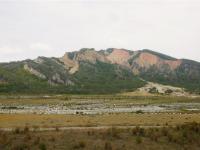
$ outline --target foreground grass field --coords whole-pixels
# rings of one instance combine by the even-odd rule
[[[32,127],[47,127],[45,128],[54,127],[60,127],[81,126],[135,126],[139,125],[144,126],[160,126],[175,125],[189,123],[194,121],[200,123],[200,114],[194,113],[196,114],[170,114],[166,113],[150,114],[145,114],[125,113],[122,113],[118,114],[114,114],[92,115],[47,115],[25,114],[0,114],[0,128],[8,128],[23,127],[27,126]]]
[[[99,150],[199,150],[200,144],[200,124],[194,123],[183,125],[178,125],[175,127],[149,128],[146,129],[138,127],[130,129],[129,128],[125,129],[113,128],[97,130],[77,130],[55,131],[35,132],[29,131],[29,127],[25,127],[21,132],[17,127],[13,132],[8,132],[0,131],[0,149],[5,150],[71,150],[76,149]]]

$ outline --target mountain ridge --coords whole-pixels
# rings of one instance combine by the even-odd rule
[[[97,51],[92,48],[83,48],[78,51],[70,52],[66,52],[61,58],[50,57],[52,58],[44,57],[39,57],[33,60],[30,59],[22,61],[6,63],[0,63],[0,93],[7,92],[17,92],[22,91],[31,92],[39,90],[38,93],[42,92],[47,93],[54,91],[56,93],[114,93],[134,90],[143,86],[146,84],[144,80],[163,84],[167,84],[184,88],[192,92],[200,92],[200,63],[192,60],[184,59],[179,59],[160,53],[146,49],[134,51],[123,49],[111,48],[104,50]],[[21,78],[20,79],[20,75],[25,77]]]

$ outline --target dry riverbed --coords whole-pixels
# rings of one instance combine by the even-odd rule
[[[110,95],[93,95],[95,96],[88,95],[84,96],[76,95],[70,96],[63,95],[59,96],[32,97],[30,96],[8,97],[0,97],[0,128],[11,128],[28,126],[31,127],[42,127],[46,128],[57,127],[71,127],[94,126],[138,126],[136,125],[145,126],[160,126],[182,124],[190,122],[200,122],[200,98],[177,97],[157,96],[132,96]]]
[[[75,105],[65,106],[65,104],[61,105],[38,105],[40,106],[22,105],[17,106],[9,105],[0,105],[0,114],[91,114],[89,115],[94,114],[115,113],[146,113],[167,112],[185,112],[189,111],[198,112],[200,111],[200,103],[175,103],[174,104],[170,104],[142,105],[131,105],[131,104],[127,106],[118,106],[114,104],[113,106],[107,106],[103,104],[89,104]]]
[[[200,112],[200,98],[172,97],[166,97],[156,96],[146,97],[138,96],[134,97],[120,96],[79,96],[73,96],[69,97],[46,98],[44,97],[42,98],[20,98],[22,97],[16,98],[4,99],[0,99],[0,114],[89,114],[87,115],[95,114],[118,113],[136,113],[141,112],[145,113],[166,112]]]

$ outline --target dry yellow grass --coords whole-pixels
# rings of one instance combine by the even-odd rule
[[[47,115],[25,114],[0,114],[0,128],[9,128],[29,126],[52,127],[57,127],[78,126],[115,126],[113,125],[123,126],[140,125],[145,126],[166,125],[166,124],[171,125],[182,124],[190,122],[195,122],[193,121],[200,123],[200,114],[167,114],[163,113],[159,114],[138,114],[125,113],[121,114],[115,114],[93,115]]]
[[[173,128],[172,127],[150,128],[142,128],[138,127],[130,129],[113,128],[103,129],[93,129],[71,130],[73,129],[66,130],[62,130],[39,132],[36,131],[32,132],[26,128],[19,130],[19,127],[12,132],[8,132],[0,131],[0,149],[3,150],[53,150],[78,150],[76,149],[84,150],[82,149],[89,150],[199,150],[200,140],[200,124],[195,123],[191,123],[186,125],[179,125]]]

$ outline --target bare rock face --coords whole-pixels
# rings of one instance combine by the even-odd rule
[[[133,73],[138,75],[139,74],[141,69],[146,69],[146,70],[153,66],[156,66],[158,70],[159,69],[163,69],[163,66],[166,66],[172,71],[176,69],[181,65],[182,61],[177,59],[172,60],[164,59],[158,56],[159,55],[151,54],[150,52],[140,51],[130,51],[123,49],[112,49],[112,52],[106,55],[106,58],[113,64],[118,64],[118,65],[126,67],[132,70]]]
[[[57,73],[53,75],[51,79],[52,80],[49,80],[50,85],[51,84],[55,84],[53,85],[58,84],[62,84],[69,85],[73,85],[75,84],[71,81],[67,79],[66,81],[60,78],[62,77]]]
[[[146,52],[142,52],[135,60],[134,59],[132,65],[133,73],[134,71],[137,75],[139,73],[139,69],[143,68],[144,69],[148,69],[153,66],[156,66],[158,70],[159,69],[163,69],[163,66],[168,66],[168,68],[172,71],[179,67],[181,65],[182,61],[177,59],[175,60],[166,60],[161,58],[157,56]]]
[[[172,61],[166,60],[165,59],[164,64],[168,64],[172,70],[175,70],[176,69],[181,65],[182,61],[180,60]]]
[[[113,49],[113,50],[107,57],[107,58],[111,63],[120,65],[125,66],[129,66],[128,61],[129,60],[131,56],[129,52],[127,50],[121,49]]]
[[[87,50],[83,51],[80,51],[80,53],[78,53],[76,60],[79,61],[84,61],[88,62],[87,61],[93,64],[94,64],[98,61],[103,62],[107,62],[108,64],[108,61],[106,57],[98,53],[97,51],[93,50]]]
[[[177,59],[173,60],[171,60],[163,59],[156,55],[148,52],[142,51],[131,51],[123,49],[119,49],[113,48],[110,52],[106,51],[103,51],[103,53],[101,53],[92,49],[85,49],[81,50],[78,52],[67,53],[62,57],[60,59],[64,64],[66,69],[68,70],[70,74],[72,74],[76,73],[79,69],[79,64],[81,61],[88,62],[94,64],[98,61],[106,63],[116,64],[130,69],[133,73],[138,75],[140,73],[140,69],[148,69],[152,66],[156,66],[158,69],[162,69],[164,65],[165,66],[169,66],[167,67],[172,71],[179,67],[181,65],[182,61]]]
[[[64,81],[63,81],[58,73],[56,73],[56,74],[52,76],[52,79],[54,82],[64,84],[66,82]]]
[[[148,53],[141,53],[140,55],[135,61],[139,66],[143,68],[143,67],[148,68],[153,65],[158,65],[160,63],[160,59],[156,56]]]
[[[36,63],[41,64],[45,61],[41,58],[39,57],[33,61]]]
[[[79,62],[84,61],[84,62],[88,62],[94,64],[98,61],[102,62],[106,62],[109,63],[109,62],[106,57],[100,54],[97,51],[93,50],[88,49],[90,50],[85,49],[87,50],[83,50],[76,53],[77,52],[71,53],[67,53],[62,57],[60,59],[64,64],[67,70],[69,70],[69,73],[72,74],[76,73],[79,69]],[[72,55],[70,59],[70,54]]]
[[[25,70],[38,77],[42,79],[46,79],[46,76],[33,68],[29,67],[28,64],[25,64],[24,67]]]
[[[65,55],[59,59],[61,60],[59,61],[63,62],[66,69],[70,71],[68,72],[71,74],[73,74],[78,71],[79,67],[79,66],[78,62],[73,58],[72,60],[69,56],[69,53],[65,53]]]

